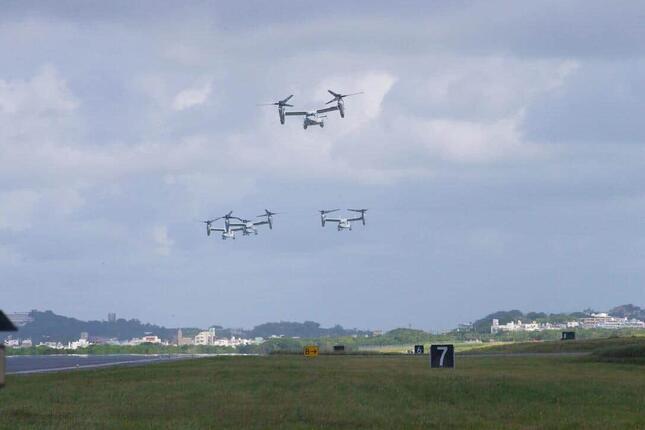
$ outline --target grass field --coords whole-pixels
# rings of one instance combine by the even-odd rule
[[[484,346],[462,351],[465,354],[500,353],[555,353],[578,352],[592,352],[607,348],[617,348],[634,345],[645,347],[645,336],[632,336],[628,337],[603,338],[582,340],[564,341],[524,342],[514,343],[505,343],[488,346]]]
[[[92,428],[146,429],[169,428],[193,429],[202,428],[342,428],[347,429],[452,428],[494,429],[507,428],[530,429],[558,428],[569,429],[645,428],[645,370],[642,366],[584,361],[573,357],[458,357],[456,370],[428,369],[427,357],[403,356],[323,356],[311,359],[278,355],[262,357],[218,357],[129,368],[118,368],[8,377],[7,386],[0,391],[0,428],[47,428],[51,429]]]

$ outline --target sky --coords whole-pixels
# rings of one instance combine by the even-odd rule
[[[501,309],[552,312],[607,309],[625,302],[645,306],[645,103],[645,3],[586,1],[318,2],[313,9],[287,1],[206,2],[72,2],[5,1],[0,19],[0,244],[0,308],[9,311],[46,310],[83,319],[106,319],[108,313],[169,326],[251,327],[266,321],[314,321],[354,328],[387,329],[410,326],[431,330],[447,329]],[[346,118],[330,112],[324,128],[303,129],[300,117],[291,117],[281,126],[275,108],[256,106],[292,95],[296,111],[319,108],[330,99],[327,90],[365,93],[346,100]],[[278,212],[272,229],[232,241],[206,236],[202,220],[231,211],[250,218],[266,208]],[[321,227],[318,209],[368,207],[367,224],[344,233]]]

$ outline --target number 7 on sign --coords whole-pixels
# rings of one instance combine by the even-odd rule
[[[441,345],[431,345],[430,352],[430,368],[454,368],[454,345],[450,344],[445,344]]]
[[[443,367],[444,359],[445,356],[447,351],[448,351],[448,347],[444,346],[440,346],[436,348],[441,351],[441,354],[439,362],[439,367]]]

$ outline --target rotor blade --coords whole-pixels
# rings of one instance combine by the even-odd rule
[[[325,103],[325,104],[329,104],[337,101],[337,99],[335,98],[331,100]]]
[[[284,104],[285,103],[289,101],[293,96],[293,94],[284,99],[280,101],[280,102]]]
[[[283,106],[290,107],[294,107],[294,105],[285,103],[284,102]]]
[[[338,97],[342,95],[338,93],[336,93],[328,89],[328,92],[335,97]]]
[[[346,209],[349,211],[358,212],[363,213],[361,212],[365,212],[369,209]]]
[[[357,95],[362,94],[363,94],[365,93],[361,91],[361,92],[352,93],[348,94],[341,95],[341,97],[345,97]]]
[[[265,106],[278,105],[278,103],[260,103],[262,104],[257,104],[257,106]]]

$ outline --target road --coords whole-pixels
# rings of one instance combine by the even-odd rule
[[[126,365],[130,366],[195,358],[201,357],[199,355],[176,354],[172,355],[48,355],[26,356],[10,356],[6,358],[6,368],[7,374],[22,374],[96,368],[121,365],[120,366]]]

